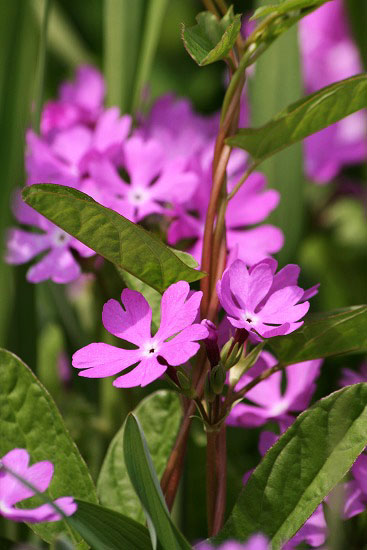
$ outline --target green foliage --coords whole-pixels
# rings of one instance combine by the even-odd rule
[[[148,529],[131,519],[116,512],[100,506],[77,500],[78,507],[77,511],[73,516],[69,517],[67,521],[83,538],[95,550],[152,550]]]
[[[301,99],[276,115],[271,121],[259,128],[240,129],[236,135],[226,140],[229,145],[244,149],[250,153],[256,163],[260,163],[268,157],[351,114],[367,106],[367,75],[360,74],[327,86],[312,94]]]
[[[123,445],[125,461],[130,479],[146,513],[147,521],[153,542],[157,536],[164,550],[190,550],[191,546],[184,537],[178,530],[171,519],[154,469],[146,442],[139,422],[134,415],[130,414],[126,421]]]
[[[171,450],[173,446],[181,421],[181,410],[179,396],[173,391],[162,390],[150,395],[140,402],[134,413],[140,422],[147,441],[154,468],[159,479],[162,476]],[[97,489],[102,504],[126,515],[141,523],[145,523],[145,517],[138,498],[129,479],[123,452],[123,444],[126,422],[125,422],[112,441],[107,452],[98,480]]]
[[[183,25],[182,33],[182,37],[185,47],[189,54],[200,67],[226,58],[234,45],[241,28],[241,14],[234,15],[231,6],[225,16],[219,21],[215,15],[207,11],[198,14],[196,18],[197,22],[195,26],[187,28]]]
[[[260,7],[257,9],[251,18],[253,20],[269,15],[282,15],[288,12],[296,10],[302,10],[315,9],[328,2],[332,0],[278,0],[278,2],[266,6]]]
[[[71,188],[48,184],[37,184],[24,189],[23,196],[25,202],[56,224],[120,268],[125,270],[161,293],[171,284],[180,280],[195,281],[204,276],[202,272],[192,269],[179,259],[175,253],[152,234],[113,211],[100,205],[87,195]]]
[[[26,448],[30,454],[32,462],[44,460],[49,460],[53,462],[55,469],[54,475],[48,493],[49,498],[54,499],[61,496],[72,496],[96,502],[95,490],[87,468],[79,452],[66,429],[62,419],[51,397],[26,365],[13,354],[5,350],[0,350],[0,457],[15,447]],[[67,528],[64,522],[33,524],[32,529],[43,539],[50,542],[55,535],[62,532]],[[37,504],[44,503],[35,496],[31,503]]]
[[[289,31],[281,35],[258,60],[255,66],[255,75],[250,79],[249,86],[251,121],[253,127],[260,126],[293,101],[297,100],[303,93],[298,42],[297,27],[292,27]],[[302,234],[303,224],[304,199],[303,192],[304,177],[303,172],[302,145],[299,143],[273,156],[264,163],[261,168],[266,175],[270,187],[279,191],[281,199],[277,208],[270,216],[267,221],[281,228],[284,233],[285,239],[284,246],[277,256],[280,263],[285,264],[293,258]]]
[[[3,550],[14,550],[14,548],[16,545],[17,544],[7,539],[0,536],[0,548]]]
[[[269,345],[282,365],[290,365],[295,363],[319,358],[345,354],[367,352],[367,305],[355,306],[331,312],[314,315],[298,330],[288,335],[273,338],[269,340]]]
[[[262,532],[271,538],[273,550],[280,550],[283,542],[291,538],[328,494],[342,479],[367,444],[367,433],[365,428],[367,419],[367,384],[357,384],[342,389],[321,400],[299,416],[293,425],[287,430],[267,453],[260,464],[255,470],[240,495],[229,519],[216,539],[221,541],[230,538],[244,540],[253,533]]]

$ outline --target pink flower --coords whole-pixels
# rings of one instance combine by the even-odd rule
[[[246,543],[241,543],[234,541],[227,541],[218,547],[213,548],[213,546],[205,542],[197,546],[197,550],[215,550],[215,548],[218,550],[270,550],[270,545],[268,539],[264,535],[260,534],[256,534],[249,538]]]
[[[342,0],[335,0],[326,4],[300,21],[300,41],[306,90],[311,93],[323,87],[362,72],[362,65],[357,48],[351,37]],[[365,110],[355,113],[315,134],[305,140],[306,168],[309,177],[320,183],[328,182],[337,175],[344,165],[361,162],[366,159],[367,118]]]
[[[342,369],[342,376],[340,380],[340,386],[345,386],[355,384],[362,382],[367,382],[367,364],[365,361],[361,366],[359,372],[346,368]]]
[[[20,449],[16,448],[9,452],[0,459],[0,514],[6,518],[16,521],[22,521],[33,523],[48,521],[57,521],[63,518],[50,504],[45,504],[33,509],[17,509],[14,505],[25,499],[32,497],[35,493],[12,475],[13,472],[24,479],[42,493],[50,486],[54,468],[52,463],[48,461],[39,462],[29,466],[30,455],[25,449]],[[72,497],[68,497],[57,498],[54,502],[68,517],[76,511],[77,506]]]
[[[104,327],[113,335],[134,345],[134,349],[122,349],[103,343],[93,343],[81,349],[74,354],[72,363],[75,368],[84,369],[79,375],[91,378],[101,378],[114,375],[134,365],[131,371],[115,379],[113,386],[121,387],[145,386],[161,376],[166,370],[168,365],[178,366],[183,364],[196,354],[200,346],[197,341],[208,337],[208,331],[203,325],[193,324],[197,316],[202,295],[202,292],[194,292],[188,297],[190,290],[189,284],[183,280],[170,286],[163,294],[161,304],[161,320],[160,327],[155,335],[151,335],[152,311],[147,301],[139,292],[128,289],[123,290],[121,296],[122,307],[118,301],[111,299],[104,306],[102,316]]]
[[[239,258],[243,260],[247,265],[251,265],[280,250],[284,240],[281,230],[269,224],[250,228],[249,227],[264,221],[269,214],[276,208],[280,197],[278,191],[265,189],[266,183],[265,175],[255,171],[249,178],[239,191],[234,199],[229,202],[226,215],[227,239],[228,247],[230,251],[237,249]],[[213,142],[203,152],[195,166],[200,182],[199,186],[190,201],[176,209],[173,222],[169,228],[168,237],[168,242],[173,245],[183,239],[197,239],[193,246],[189,251],[200,263],[201,258],[205,221],[209,200],[212,177]],[[232,190],[244,170],[246,157],[242,151],[234,150],[231,156],[228,167],[228,189]]]
[[[311,516],[299,530],[294,537],[283,546],[283,550],[291,550],[296,547],[302,542],[304,541],[312,547],[319,547],[325,543],[328,533],[328,529],[323,510],[322,504],[320,504]]]
[[[286,388],[282,392],[282,372],[276,372],[246,393],[246,398],[251,404],[239,403],[232,410],[228,418],[228,424],[235,426],[248,427],[258,427],[272,420],[278,421],[283,430],[293,423],[294,417],[289,413],[302,411],[307,407],[316,388],[315,381],[319,375],[322,360],[312,360],[288,366],[284,371],[286,379]],[[263,351],[256,363],[240,380],[236,386],[236,390],[239,390],[264,371],[276,364],[276,360],[269,352]],[[263,432],[270,435],[266,440],[261,442],[261,450],[265,451],[274,443],[276,436],[270,432]]]
[[[315,287],[306,292],[296,284],[301,269],[296,265],[287,265],[276,274],[277,261],[270,259],[266,259],[253,266],[248,270],[244,262],[236,259],[224,273],[222,278],[217,284],[217,290],[220,302],[227,314],[230,322],[235,328],[243,328],[265,338],[291,333],[304,323],[299,321],[307,312],[310,302],[304,301],[318,291]]]
[[[96,158],[90,165],[91,180],[84,190],[106,206],[113,209],[132,221],[136,222],[153,213],[163,214],[167,212],[169,203],[174,204],[181,204],[190,198],[198,184],[198,180],[195,174],[185,169],[186,160],[182,157],[171,159],[167,157],[160,143],[152,139],[146,141],[136,136],[131,138],[125,143],[123,167],[126,173],[125,179],[119,175],[116,167],[105,158]]]
[[[37,283],[49,279],[57,283],[67,283],[79,277],[81,270],[70,249],[76,250],[82,257],[91,257],[95,252],[53,224],[24,203],[18,195],[15,200],[14,214],[19,223],[38,228],[41,232],[32,232],[13,228],[8,231],[6,262],[17,265],[26,263],[40,254],[46,252],[41,259],[28,270],[27,277],[28,282]]]
[[[51,101],[46,104],[43,110],[41,120],[41,134],[45,136],[49,135],[53,132],[66,129],[75,124],[81,123],[86,124],[94,123],[101,111],[105,92],[105,87],[102,75],[93,67],[85,65],[79,67],[76,74],[75,82],[67,82],[62,84],[60,88],[60,99],[55,101]]]

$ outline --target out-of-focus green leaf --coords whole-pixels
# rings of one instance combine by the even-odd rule
[[[54,465],[55,469],[53,478],[47,493],[52,500],[61,496],[72,496],[96,502],[95,490],[87,468],[79,452],[66,429],[61,416],[51,397],[26,365],[13,354],[5,350],[0,350],[0,457],[15,447],[26,448],[30,454],[32,462],[50,460]],[[31,525],[32,529],[43,539],[50,543],[56,534],[66,531],[67,527],[64,522],[54,522]],[[39,497],[33,497],[32,504],[40,504]]]
[[[362,58],[364,65],[365,69],[367,66],[367,35],[366,31],[367,11],[367,3],[359,0],[346,0],[346,4],[347,10],[349,16],[349,20],[355,38],[359,46],[360,54]]]
[[[198,14],[196,18],[197,22],[195,26],[187,28],[183,25],[182,36],[185,47],[189,54],[200,67],[226,58],[234,45],[240,31],[241,25],[241,14],[234,15],[232,5],[225,16],[219,21],[215,15],[207,11]]]
[[[311,8],[315,9],[328,2],[332,0],[278,0],[279,2],[257,8],[250,20],[254,20],[268,15],[281,15],[286,13],[290,11],[299,10],[305,10]]]
[[[48,41],[50,49],[59,57],[67,62],[71,67],[75,67],[83,63],[88,63],[93,64],[93,58],[78,32],[71,21],[64,12],[57,0],[52,0],[52,5],[48,33]],[[30,5],[36,19],[40,26],[42,23],[44,0],[31,0]]]
[[[226,140],[229,145],[244,149],[250,153],[257,164],[281,150],[315,133],[360,109],[367,107],[367,75],[361,74],[335,83],[301,99],[276,115],[271,121],[259,128],[240,129],[238,133]]]
[[[294,423],[269,450],[253,473],[242,491],[226,524],[215,540],[220,541],[230,538],[244,540],[253,533],[262,532],[271,539],[273,550],[280,550],[283,543],[291,538],[328,494],[343,478],[367,444],[367,384],[356,384],[342,389],[321,400],[300,415]]]
[[[123,445],[125,462],[130,479],[135,490],[144,508],[146,514],[148,525],[153,541],[156,535],[164,550],[191,550],[191,546],[173,523],[170,517],[151,459],[146,441],[139,422],[132,413],[127,417],[125,429]]]
[[[137,67],[137,73],[134,88],[132,109],[134,113],[139,106],[142,92],[148,81],[156,51],[162,27],[168,4],[168,0],[150,0],[145,15],[145,21],[142,40]],[[139,33],[139,28],[135,32]]]
[[[71,188],[48,184],[38,184],[26,188],[23,192],[25,202],[73,236],[119,267],[138,278],[161,293],[171,284],[180,280],[191,282],[198,280],[205,275],[201,272],[190,268],[173,253],[171,249],[161,242],[158,238],[111,210],[102,206],[87,195]]]
[[[2,537],[0,537],[0,548],[3,550],[15,550],[17,544],[14,542]]]
[[[316,315],[306,321],[302,327],[289,335],[276,337],[269,340],[269,345],[280,363],[287,365],[319,358],[350,353],[362,353],[367,352],[367,304]]]
[[[130,111],[133,87],[137,66],[140,41],[140,30],[143,23],[144,7],[143,0],[104,0],[103,22],[104,26],[104,70],[107,86],[107,105],[118,105],[123,112]]]
[[[148,396],[139,404],[134,413],[139,420],[145,435],[154,467],[158,477],[162,476],[170,453],[176,438],[180,423],[182,414],[178,395],[172,391],[162,390]],[[145,517],[138,498],[129,479],[123,454],[123,442],[125,427],[125,422],[112,441],[107,452],[98,481],[97,488],[101,504],[109,507],[128,516],[141,523],[145,523]]]
[[[62,395],[62,383],[61,374],[58,366],[61,354],[65,348],[63,333],[60,327],[55,323],[49,323],[41,330],[38,341],[37,375],[40,381],[51,394],[54,399],[58,402]]]
[[[88,502],[77,500],[78,508],[76,513],[68,518],[67,521],[83,538],[91,546],[93,550],[152,550],[148,529],[131,519],[116,512]]]
[[[277,39],[271,46],[258,60],[255,66],[255,74],[250,80],[249,88],[251,120],[252,126],[256,127],[263,124],[291,102],[296,100],[303,93],[298,42],[297,28],[293,27]],[[285,264],[293,257],[299,243],[303,225],[303,207],[304,203],[303,190],[304,179],[302,161],[302,148],[300,142],[268,159],[261,168],[267,177],[269,186],[280,192],[280,203],[267,220],[283,230],[285,238],[285,243],[277,257],[281,264]]]

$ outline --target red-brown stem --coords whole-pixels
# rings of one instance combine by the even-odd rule
[[[216,501],[217,476],[216,449],[217,432],[208,431],[207,434],[206,461],[207,502],[208,535],[211,536],[214,534],[214,521]]]
[[[217,470],[217,490],[213,526],[213,534],[216,535],[220,530],[223,524],[226,506],[227,465],[226,438],[226,425],[223,424],[220,431],[217,436],[216,454]]]

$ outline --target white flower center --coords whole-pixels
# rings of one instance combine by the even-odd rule
[[[145,188],[141,187],[135,187],[128,191],[128,198],[129,202],[135,206],[138,206],[146,202],[150,199],[150,194]]]
[[[259,317],[252,312],[246,311],[243,313],[242,314],[242,320],[252,326],[256,326],[257,325],[259,321]]]
[[[159,343],[157,340],[152,339],[144,343],[144,344],[141,349],[143,357],[154,357],[157,355],[160,348]]]
[[[70,235],[69,235],[61,229],[56,229],[58,230],[55,230],[51,237],[53,245],[56,247],[64,247],[70,239]]]

